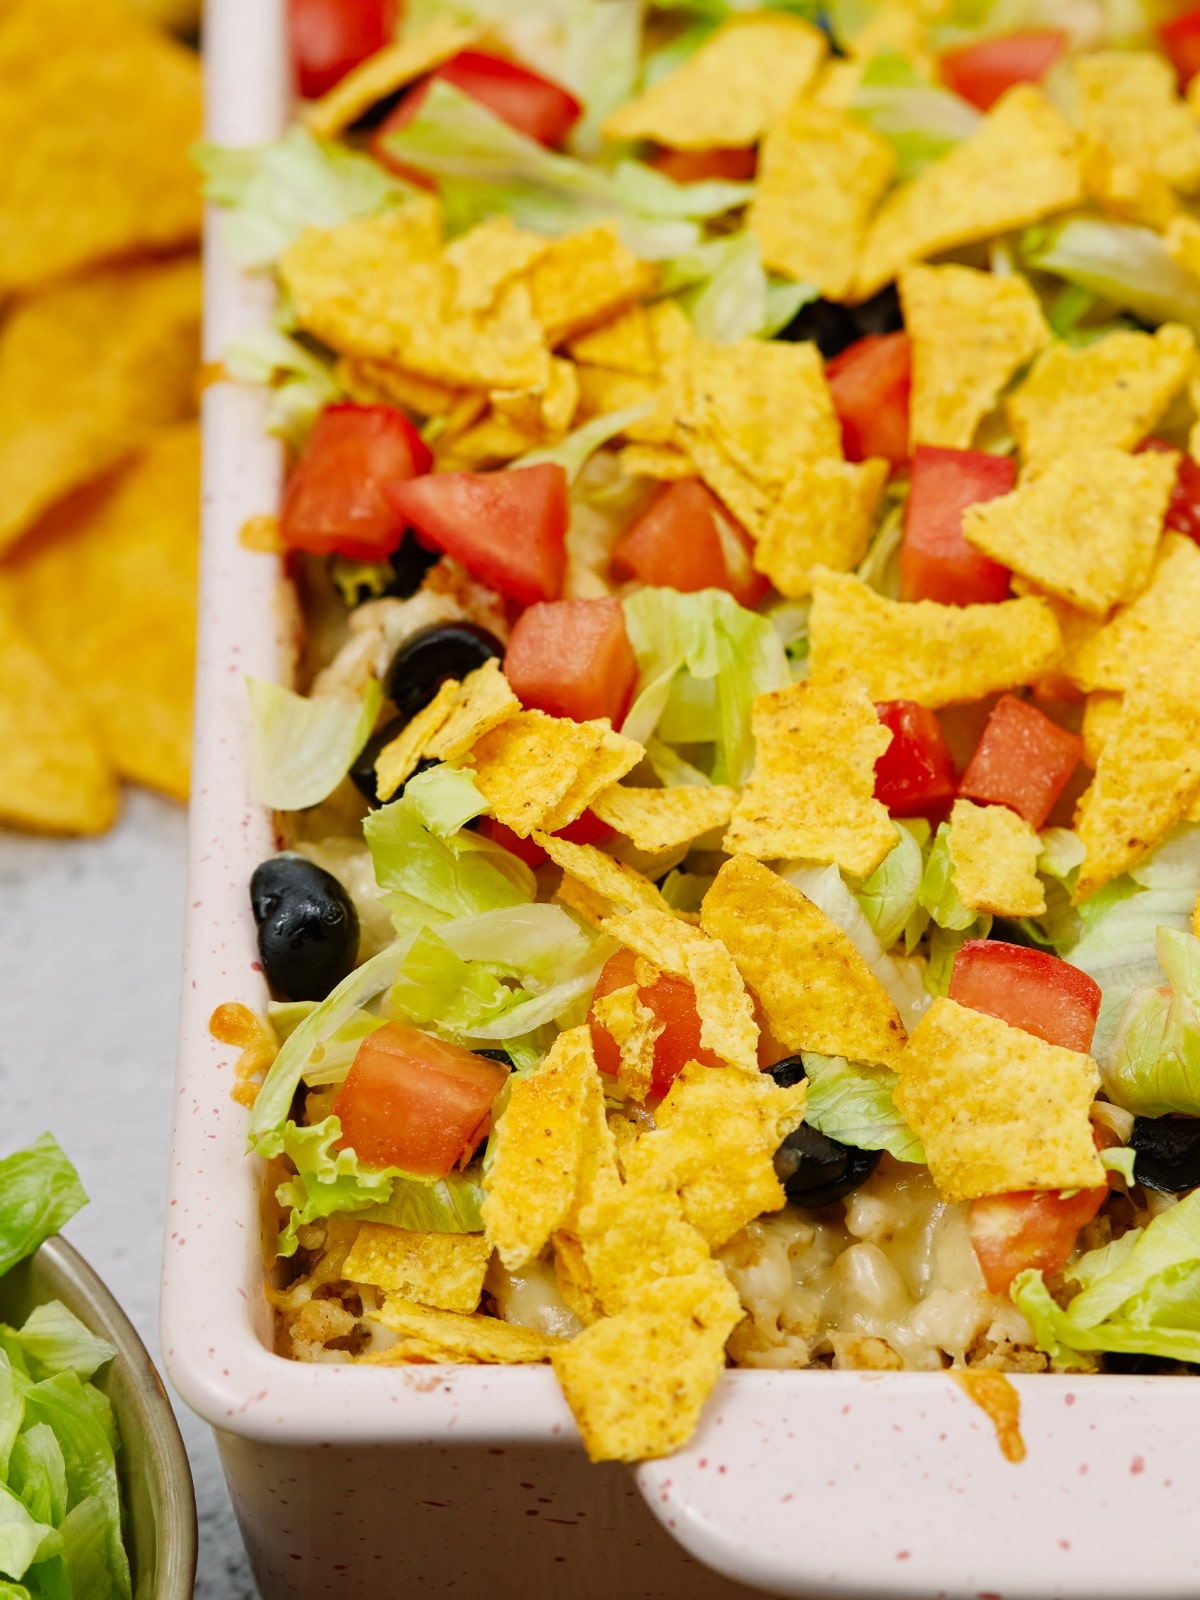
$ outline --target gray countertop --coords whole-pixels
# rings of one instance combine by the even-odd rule
[[[180,978],[185,881],[186,817],[180,808],[143,792],[126,791],[124,815],[115,831],[94,840],[47,840],[0,832],[0,1155],[50,1129],[79,1169],[91,1202],[64,1230],[109,1285],[158,1361],[157,1303]],[[256,1595],[209,1430],[177,1404],[193,1467],[200,1520],[199,1600],[253,1600]]]

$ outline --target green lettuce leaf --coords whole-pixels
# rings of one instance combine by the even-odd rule
[[[222,363],[231,378],[240,383],[267,386],[272,390],[267,416],[267,430],[300,450],[320,410],[342,397],[330,363],[313,354],[307,347],[274,328],[256,328],[240,335],[227,346]],[[395,576],[388,567],[388,577]]]
[[[35,1307],[16,1336],[32,1374],[38,1377],[47,1377],[62,1371],[71,1371],[81,1379],[87,1379],[116,1354],[114,1347],[93,1333],[59,1301],[52,1301]]]
[[[962,904],[955,886],[953,863],[948,849],[949,825],[943,822],[938,829],[924,869],[918,892],[918,902],[940,928],[955,931],[966,931],[976,920],[976,914]]]
[[[62,1451],[54,1432],[47,1424],[38,1422],[25,1429],[15,1441],[8,1468],[8,1486],[18,1495],[35,1520],[56,1527],[60,1524],[67,1510],[66,1466]]]
[[[979,111],[956,95],[929,83],[903,55],[883,52],[869,61],[848,106],[850,111],[893,147],[897,160],[897,178],[902,181],[912,178],[972,134],[982,121]]]
[[[1200,939],[1185,931],[1160,924],[1154,939],[1158,961],[1168,980],[1168,987],[1138,987],[1129,997],[1101,1072],[1108,1099],[1137,1115],[1156,1117],[1177,1113],[1200,1115]]]
[[[389,1017],[454,1037],[469,1028],[491,1020],[512,1007],[513,991],[482,963],[464,961],[454,954],[432,929],[424,929],[416,935],[386,999],[385,1008]]]
[[[805,1051],[802,1055],[809,1084],[805,1120],[826,1136],[861,1149],[887,1151],[900,1161],[924,1164],[926,1157],[921,1143],[897,1110],[893,1097],[899,1078],[891,1069],[849,1062],[843,1057],[826,1057]]]
[[[924,977],[927,990],[932,996],[947,996],[955,955],[965,942],[976,939],[986,939],[991,931],[993,920],[991,914],[981,914],[962,929],[943,928],[935,923],[930,930],[929,953]]]
[[[442,838],[455,834],[469,821],[487,811],[487,802],[469,772],[441,764],[416,774],[407,781],[404,792],[420,820],[431,833]]]
[[[561,79],[582,103],[585,111],[569,135],[570,150],[577,156],[587,158],[597,154],[601,146],[600,126],[609,114],[633,95],[637,81],[642,39],[643,7],[640,0],[568,0]]]
[[[574,483],[591,456],[611,439],[631,424],[649,413],[652,407],[647,403],[598,416],[569,433],[555,446],[529,452],[513,461],[511,467],[523,467],[544,464],[557,464],[563,467],[569,482]]]
[[[352,701],[333,696],[307,697],[265,680],[247,678],[252,720],[252,781],[256,797],[262,805],[281,811],[300,810],[317,804],[328,797],[345,776],[373,730],[383,698],[378,680],[370,679],[361,698]]]
[[[56,1141],[48,1132],[29,1146],[0,1161],[0,1276],[33,1252],[51,1235],[57,1232],[88,1201],[75,1170]]]
[[[1148,228],[1090,218],[1075,218],[1056,225],[1029,230],[1022,243],[1023,257],[1030,267],[1053,274],[1149,322],[1178,321],[1200,332],[1200,283],[1168,256],[1160,236]]]
[[[16,1579],[22,1578],[33,1563],[48,1554],[57,1552],[57,1536],[53,1527],[36,1521],[16,1494],[0,1483],[0,1574]]]
[[[915,946],[928,922],[928,914],[918,900],[924,872],[924,847],[930,839],[930,825],[922,819],[896,821],[897,843],[873,874],[863,882],[856,898],[882,949],[888,951],[903,934],[909,951]]]
[[[748,231],[698,246],[689,259],[708,267],[708,275],[685,301],[698,337],[722,343],[753,337],[770,338],[789,322],[803,306],[818,297],[819,289],[814,285],[770,281],[765,273],[757,239]]]

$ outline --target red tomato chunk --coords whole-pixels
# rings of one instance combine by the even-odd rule
[[[982,803],[999,803],[1009,806],[1036,829],[1041,829],[1083,755],[1082,740],[1049,719],[1041,711],[1008,693],[1000,698],[990,715],[985,730],[959,784],[959,794]]]
[[[956,794],[957,782],[954,765],[941,727],[934,712],[911,701],[895,701],[876,704],[876,709],[881,721],[893,734],[892,742],[875,764],[875,795],[895,817],[938,816],[947,811]]]
[[[493,1102],[508,1078],[508,1067],[394,1021],[364,1039],[332,1108],[342,1127],[341,1147],[353,1149],[364,1166],[375,1168],[394,1166],[420,1177],[444,1177],[475,1148],[486,1129]]]
[[[716,148],[692,151],[664,148],[655,153],[651,165],[680,185],[711,180],[740,182],[753,180],[756,172],[757,156],[754,147],[746,148]]]
[[[1011,492],[1015,482],[1015,465],[1012,459],[984,453],[921,445],[915,450],[900,558],[901,597],[907,601],[927,599],[946,604],[964,605],[1005,600],[1009,591],[1009,571],[967,543],[962,531],[963,512],[970,506]]]
[[[317,554],[337,553],[367,561],[382,561],[400,545],[406,521],[385,498],[381,486],[429,472],[432,455],[407,417],[392,407],[345,404],[327,406],[317,418],[304,453],[287,484],[281,515],[281,535],[287,546]]]
[[[762,599],[770,585],[752,569],[749,540],[715,495],[697,479],[686,479],[664,488],[621,535],[613,549],[613,570],[649,586],[668,587],[686,593],[711,588],[726,589],[742,605],[753,607]]]
[[[845,458],[856,463],[872,457],[883,457],[897,467],[909,457],[909,399],[911,384],[911,344],[905,332],[868,336],[849,346],[826,365],[826,376],[841,425]]]
[[[1185,535],[1200,544],[1200,467],[1186,450],[1180,453],[1178,471],[1164,518],[1164,528]],[[1156,437],[1149,437],[1138,448],[1138,454],[1146,451],[1169,452],[1178,448]]]
[[[1010,88],[1018,84],[1039,82],[1066,48],[1068,37],[1061,29],[1024,31],[990,38],[944,54],[939,61],[942,78],[951,90],[982,111],[987,111]]]
[[[607,717],[617,726],[629,705],[637,675],[637,663],[627,635],[622,604],[611,597],[539,603],[529,607],[515,623],[505,654],[503,671],[523,706],[579,721]]]
[[[1047,952],[992,940],[967,940],[955,955],[948,992],[950,999],[1022,1029],[1053,1045],[1084,1053],[1089,1050],[1101,1001],[1101,990],[1091,977],[1076,967]]]
[[[655,1044],[651,1094],[655,1099],[665,1095],[684,1066],[693,1060],[710,1067],[724,1068],[720,1058],[700,1046],[700,1025],[693,986],[681,978],[662,974],[652,986],[638,988],[639,998],[665,1026]],[[597,999],[636,982],[636,956],[622,948],[608,960],[601,973],[593,996]],[[620,1063],[620,1050],[612,1036],[597,1020],[594,1007],[588,1017],[597,1067],[603,1074],[616,1077]]]
[[[990,1292],[1005,1295],[1017,1274],[1030,1267],[1049,1273],[1058,1271],[1066,1264],[1082,1227],[1095,1216],[1108,1194],[1106,1185],[1077,1191],[1068,1196],[1056,1191],[1026,1191],[974,1200],[970,1206],[970,1239]]]
[[[490,472],[447,472],[385,485],[385,497],[404,521],[412,524],[427,542],[460,562],[475,578],[523,605],[559,598],[566,565],[565,538],[569,516],[567,477],[561,465],[548,464]]]
[[[1162,47],[1176,71],[1181,89],[1185,88],[1200,70],[1200,9],[1193,9],[1160,25],[1158,31]]]
[[[492,817],[482,817],[479,824],[479,832],[513,853],[534,871],[548,859],[546,853],[530,838],[523,838]],[[558,831],[556,836],[576,844],[596,844],[611,836],[613,830],[587,809],[573,822]]]
[[[299,94],[307,99],[317,98],[330,90],[353,68],[392,40],[396,23],[396,0],[288,0],[288,25],[292,59]]]

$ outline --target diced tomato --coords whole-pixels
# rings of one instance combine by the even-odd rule
[[[1200,70],[1200,9],[1193,9],[1159,26],[1158,33],[1164,51],[1175,68],[1181,89],[1185,88]]]
[[[299,93],[306,99],[318,98],[332,88],[353,68],[392,40],[396,24],[396,0],[288,0],[288,23],[291,54]]]
[[[1037,829],[1041,829],[1083,754],[1082,740],[1012,694],[1004,694],[993,708],[979,743],[959,783],[959,794],[977,802],[1005,804]]]
[[[1109,1192],[1106,1185],[1065,1194],[1055,1191],[1025,1191],[977,1199],[970,1204],[970,1238],[989,1290],[995,1294],[1005,1294],[1018,1273],[1028,1268],[1054,1273],[1064,1266],[1074,1248],[1080,1229],[1095,1216]]]
[[[929,599],[945,604],[963,605],[1004,600],[1009,592],[1009,571],[967,542],[962,531],[963,514],[967,507],[1011,492],[1015,482],[1015,465],[1011,458],[979,452],[921,445],[914,453],[903,540],[899,557],[901,596],[907,601]]]
[[[1068,45],[1068,35],[1058,28],[1017,32],[984,39],[942,55],[939,64],[943,80],[952,91],[982,111],[988,111],[1001,95],[1016,84],[1039,82]]]
[[[396,1166],[419,1177],[444,1177],[473,1150],[486,1128],[493,1102],[508,1078],[508,1067],[400,1023],[392,1021],[363,1040],[331,1110],[343,1127],[340,1147],[353,1149],[365,1167]]]
[[[565,539],[568,521],[568,491],[565,470],[555,462],[490,472],[451,472],[428,475],[415,481],[385,484],[384,493],[392,507],[432,545],[458,560],[475,578],[524,605],[560,597],[566,562]]]
[[[608,597],[538,603],[525,610],[514,626],[505,653],[503,672],[524,707],[579,721],[607,717],[617,726],[629,705],[637,675],[637,664],[626,630],[621,602]]]
[[[1083,1053],[1089,1050],[1101,1001],[1101,990],[1091,977],[1076,967],[1047,952],[993,940],[967,940],[955,955],[948,992],[949,998],[962,1005],[996,1017],[1051,1044]]]
[[[651,165],[677,183],[686,184],[711,180],[739,182],[753,180],[756,172],[757,156],[755,148],[714,148],[703,150],[680,150],[663,147],[654,155]]]
[[[878,703],[876,709],[881,721],[893,734],[892,742],[875,764],[875,795],[894,816],[941,816],[947,811],[956,794],[957,782],[953,761],[942,729],[934,712],[910,700]]]
[[[1187,450],[1179,453],[1178,471],[1164,518],[1164,528],[1178,532],[1200,544],[1200,467]],[[1178,448],[1156,437],[1149,437],[1138,448],[1138,453],[1145,451],[1169,452]]]
[[[898,332],[862,337],[826,364],[826,376],[842,429],[843,450],[847,460],[858,463],[871,457],[883,457],[897,467],[909,457],[909,398],[911,383],[911,346],[907,334]]]
[[[440,78],[487,108],[521,134],[550,148],[560,145],[582,112],[581,103],[561,85],[517,63],[483,52],[467,49],[454,56],[408,92],[380,124],[371,141],[372,153],[389,167],[407,170],[386,148],[386,137],[408,126],[416,118],[427,97],[433,79]]]
[[[666,1094],[677,1075],[688,1062],[693,1060],[714,1068],[725,1067],[720,1058],[700,1046],[700,1019],[696,1009],[695,992],[691,984],[680,978],[662,974],[652,986],[638,988],[639,998],[665,1027],[655,1042],[651,1094],[656,1099]],[[610,958],[602,970],[594,994],[595,1000],[636,982],[636,958],[632,952],[622,948]],[[588,1017],[597,1067],[603,1073],[615,1077],[619,1069],[620,1051],[611,1034],[596,1018],[594,1006]]]
[[[546,853],[530,838],[523,838],[494,818],[482,817],[479,823],[479,832],[513,853],[534,871],[548,859]],[[575,821],[558,831],[556,836],[575,844],[597,844],[611,836],[613,830],[589,810],[585,810]]]
[[[304,453],[287,484],[281,515],[281,537],[289,547],[319,554],[339,553],[359,560],[380,561],[397,549],[405,532],[406,520],[385,498],[380,485],[410,479],[429,470],[433,458],[412,423],[401,411],[387,406],[363,406],[348,403],[327,406],[316,419]]]
[[[754,607],[768,591],[768,582],[753,570],[750,546],[745,534],[712,492],[696,479],[685,479],[663,488],[645,510],[624,530],[613,549],[613,567],[620,574],[633,576],[646,585],[672,588],[685,593],[711,588],[727,589],[742,606]]]

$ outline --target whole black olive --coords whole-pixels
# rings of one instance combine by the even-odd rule
[[[490,659],[503,657],[504,647],[494,635],[480,626],[467,622],[433,625],[417,632],[402,643],[392,661],[386,678],[386,692],[395,705],[404,724],[432,701],[441,685],[449,679],[461,679]]]
[[[789,342],[815,342],[824,360],[829,360],[840,353],[860,337],[852,310],[822,298],[811,301],[802,307],[788,324],[776,334],[776,338]]]
[[[408,719],[397,717],[388,721],[373,734],[349,770],[349,776],[359,790],[373,807],[379,804],[375,766],[380,754],[403,730]],[[438,764],[434,759],[425,759],[420,761],[411,776]],[[404,784],[390,799],[395,799],[403,792]]]
[[[904,326],[902,311],[896,286],[892,283],[858,305],[849,309],[858,338],[902,331]]]
[[[1136,1181],[1147,1187],[1167,1193],[1177,1193],[1200,1186],[1200,1118],[1174,1117],[1153,1118],[1136,1116],[1129,1145],[1136,1151],[1134,1171]]]
[[[258,944],[263,970],[274,992],[290,1000],[323,1000],[354,967],[359,937],[359,918],[349,894],[334,876],[299,854],[286,853],[267,859],[256,868],[250,883],[251,904],[258,930]]]
[[[881,1152],[861,1150],[830,1138],[807,1124],[803,1124],[783,1141],[774,1157],[775,1171],[789,1199],[803,1209],[816,1209],[829,1205],[851,1193],[869,1178],[879,1163]],[[766,1070],[780,1088],[791,1087],[807,1078],[801,1055],[794,1055],[778,1062]]]

